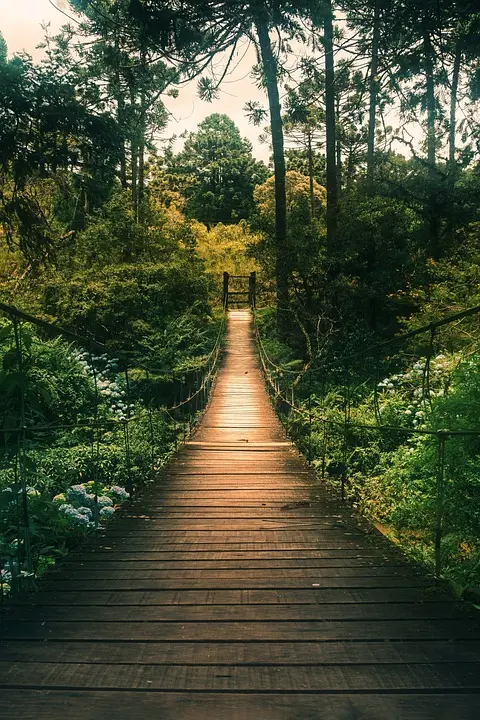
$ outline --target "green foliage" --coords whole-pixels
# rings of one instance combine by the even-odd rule
[[[326,186],[326,174],[325,159],[322,153],[313,151],[311,158],[311,168],[310,165],[309,151],[296,147],[294,148],[287,148],[285,154],[287,172],[290,171],[295,171],[303,175],[308,177],[310,168],[313,172],[313,177],[318,184],[324,187]]]
[[[208,225],[219,223],[229,224],[249,217],[253,208],[253,191],[256,185],[264,182],[268,174],[267,168],[252,157],[252,145],[246,140],[241,138],[239,130],[227,115],[213,114],[200,123],[197,133],[191,133],[187,136],[183,151],[177,155],[167,154],[166,159],[168,171],[174,177],[186,199],[185,208],[188,215]]]
[[[252,248],[262,240],[259,234],[252,232],[244,221],[237,224],[228,225],[218,224],[210,230],[199,233],[196,246],[199,254],[204,261],[207,271],[213,274],[216,283],[217,301],[221,299],[217,289],[221,287],[223,272],[227,272],[232,275],[248,275],[253,271],[258,271],[258,266],[251,254]]]
[[[138,224],[125,192],[114,193],[102,209],[91,215],[84,230],[77,233],[75,243],[59,253],[57,266],[43,269],[40,278],[27,275],[22,282],[23,291],[22,302],[24,309],[41,314],[82,335],[94,337],[115,351],[122,350],[164,369],[167,374],[178,364],[205,353],[215,332],[215,324],[210,315],[209,298],[212,294],[213,285],[195,248],[197,240],[205,231],[205,227],[185,219],[176,207],[157,204],[154,195],[150,201],[148,214],[149,226]],[[18,302],[15,291],[19,284],[14,276],[3,281],[14,302]]]
[[[169,415],[160,408],[169,401],[168,393],[159,397],[156,381],[130,374],[129,392],[116,360],[105,356],[94,356],[59,339],[43,339],[31,325],[23,324],[17,329],[22,354],[20,364],[12,322],[2,319],[0,329],[0,356],[2,360],[0,407],[1,444],[0,449],[0,520],[1,596],[22,589],[27,567],[39,577],[73,545],[108,519],[128,496],[124,488],[135,488],[154,478],[176,446],[176,430]],[[17,428],[24,426],[25,437],[18,446],[22,436]]]
[[[79,101],[68,76],[60,80],[48,57],[40,66],[35,66],[29,56],[21,56],[0,65],[0,216],[0,220],[10,246],[18,245],[26,257],[37,262],[51,252],[76,221],[76,210],[79,206],[79,194],[86,193],[95,205],[106,194],[113,179],[115,166],[119,157],[119,137],[115,122],[104,112],[94,113]],[[63,212],[70,210],[73,214],[68,223],[54,212],[51,217],[52,200],[56,211],[63,202]]]
[[[292,234],[300,227],[309,225],[311,221],[310,194],[309,178],[295,171],[291,171],[286,174],[287,194],[287,210],[289,218],[290,230]],[[254,195],[258,213],[271,230],[273,229],[275,214],[275,182],[274,177],[270,177],[264,184],[257,187]],[[313,189],[315,208],[315,215],[320,217],[324,214],[326,199],[326,190],[314,180]]]
[[[50,315],[62,318],[64,323],[79,330],[93,332],[97,339],[107,343],[110,348],[134,350],[138,354],[148,350],[149,356],[157,358],[169,349],[165,345],[166,336],[176,344],[174,326],[186,312],[201,325],[208,310],[207,300],[208,284],[203,277],[195,273],[195,266],[186,257],[183,261],[162,265],[150,263],[107,266],[93,278],[89,272],[79,272],[72,276],[65,285],[61,278],[45,283],[45,308]],[[145,308],[150,308],[146,318]]]
[[[74,421],[86,410],[93,397],[92,387],[80,366],[73,361],[68,345],[58,339],[46,343],[38,337],[30,325],[23,325],[19,330],[18,334],[22,352],[22,366],[19,365],[12,324],[7,320],[0,320],[0,356],[2,360],[2,370],[0,374],[0,418],[3,418],[3,427],[14,428],[19,427],[21,420],[19,399],[22,392],[25,396],[24,418],[27,425]]]
[[[324,220],[326,200],[326,190],[313,179],[312,185],[306,176],[292,170],[286,173],[287,223],[287,242],[284,254],[284,260],[288,268],[290,280],[297,292],[297,297],[302,298],[311,309],[312,297],[317,290],[318,275],[325,249],[325,224]],[[267,278],[274,278],[277,252],[275,236],[275,179],[271,176],[263,185],[259,185],[255,190],[256,215],[252,220],[252,226],[263,233],[262,239],[252,249],[254,255],[258,260]]]
[[[0,31],[0,64],[5,64],[7,61],[7,54],[8,50],[7,45],[3,36]]]
[[[306,370],[292,373],[294,352],[276,340],[276,324],[271,312],[258,313],[258,324],[268,356],[281,366],[281,371],[269,365],[284,398],[294,398],[300,412],[291,412],[287,403],[277,398],[277,407],[289,433],[325,481],[337,488],[342,480],[347,497],[360,512],[364,514],[414,557],[432,568],[435,563],[434,551],[439,496],[443,506],[441,556],[443,574],[453,580],[460,591],[480,581],[480,499],[480,426],[478,420],[480,397],[480,356],[478,352],[478,317],[454,322],[438,329],[432,341],[426,334],[380,348],[380,356],[368,352],[346,363],[340,352],[336,361],[329,354]],[[444,480],[439,474],[439,433],[446,437]]]
[[[338,273],[334,283],[333,294],[337,299],[337,306],[341,311],[343,320],[351,332],[353,324],[364,323],[379,334],[390,331],[389,325],[402,310],[407,288],[421,280],[425,264],[424,255],[417,250],[416,236],[419,226],[418,218],[412,210],[399,200],[379,197],[368,198],[356,193],[352,193],[343,200],[340,217],[339,244],[336,254]]]

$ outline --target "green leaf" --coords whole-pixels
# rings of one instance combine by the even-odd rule
[[[1,328],[0,329],[0,343],[2,342],[11,336],[12,330],[12,325],[8,325]]]
[[[4,370],[7,371],[14,367],[18,366],[18,358],[16,348],[10,348],[3,357],[2,365]]]
[[[4,490],[0,492],[0,510],[7,508],[10,504],[14,502],[15,498],[15,494],[10,490]]]
[[[23,330],[21,336],[22,345],[22,349],[29,350],[30,350],[33,340],[33,335],[30,330]]]
[[[25,469],[29,472],[35,472],[37,467],[36,463],[32,458],[25,454],[24,459],[24,465]]]
[[[10,414],[5,416],[2,425],[3,429],[14,429],[18,427],[19,423],[19,416]]]
[[[2,388],[5,393],[10,394],[14,391],[18,389],[23,389],[26,387],[26,383],[27,379],[24,373],[19,371],[15,371],[5,376],[2,383]]]
[[[41,386],[37,388],[38,393],[44,401],[48,406],[51,405],[53,399],[51,393],[44,387]]]

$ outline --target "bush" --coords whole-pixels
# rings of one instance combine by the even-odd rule
[[[471,351],[462,341],[460,350],[438,353],[427,360],[418,358],[412,349],[406,360],[399,355],[392,356],[385,365],[396,369],[374,385],[366,367],[351,371],[347,421],[345,426],[345,387],[341,384],[342,374],[324,367],[310,372],[295,393],[302,412],[297,414],[282,406],[286,428],[301,450],[313,460],[314,467],[336,488],[343,477],[347,496],[359,511],[388,530],[407,551],[430,566],[434,565],[434,547],[437,513],[439,431],[459,432],[477,430],[479,434],[447,435],[445,450],[445,467],[442,560],[443,572],[461,586],[480,582],[480,425],[478,418],[480,403],[480,355]],[[273,341],[265,341],[276,362],[288,356],[288,352]],[[271,326],[264,322],[263,331],[272,332]],[[291,380],[280,382],[284,388]],[[452,335],[450,330],[447,336],[451,343]],[[312,433],[308,418],[312,417]]]
[[[4,322],[0,329],[3,357],[3,372],[0,377],[3,393],[0,399],[2,427],[13,430],[21,424],[20,401],[24,392],[26,433],[20,463],[17,456],[18,432],[5,432],[0,457],[0,595],[20,590],[30,570],[38,578],[84,536],[109,519],[129,495],[128,490],[153,479],[175,447],[175,430],[170,417],[159,407],[148,410],[144,396],[150,402],[155,382],[150,388],[142,372],[142,382],[137,382],[134,371],[130,380],[130,396],[116,360],[105,355],[93,357],[60,339],[48,340],[40,338],[29,324],[23,325],[20,330],[23,364],[19,371],[11,324]],[[98,420],[101,426],[95,430],[94,425]]]

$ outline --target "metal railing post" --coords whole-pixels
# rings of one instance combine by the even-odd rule
[[[347,475],[348,440],[348,433],[350,421],[350,374],[347,367],[346,369],[345,395],[344,402],[344,412],[343,435],[343,450],[342,454],[343,464],[341,476],[341,496],[342,500],[346,500],[346,494],[345,490]]]
[[[312,425],[312,380],[311,373],[309,373],[308,398],[308,412],[309,434],[309,454],[308,461],[310,465],[312,465],[313,459],[313,448]]]
[[[438,582],[441,576],[442,564],[442,544],[445,500],[444,496],[445,484],[445,447],[448,437],[448,433],[438,431],[437,436],[438,441],[437,464],[436,489],[436,511],[435,534],[435,576]]]
[[[21,331],[19,321],[17,317],[13,315],[12,319],[14,331],[15,348],[19,375],[19,427],[17,435],[17,448],[18,466],[22,501],[21,501],[23,525],[23,532],[24,550],[27,573],[33,577],[33,562],[31,544],[31,533],[27,491],[26,434],[25,397],[25,381]]]
[[[125,447],[127,467],[128,491],[132,496],[134,488],[132,473],[131,453],[130,442],[130,432],[129,425],[131,413],[130,410],[131,397],[130,390],[130,385],[128,367],[125,367],[125,372],[124,370],[126,385],[127,409],[127,416],[124,422],[124,431]]]
[[[155,472],[155,438],[153,418],[153,411],[152,406],[153,398],[150,398],[148,405],[149,431],[150,431],[151,463],[151,467],[152,479]],[[147,369],[146,374],[147,383],[150,383],[150,375]]]

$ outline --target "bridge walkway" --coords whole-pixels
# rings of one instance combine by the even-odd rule
[[[337,499],[320,490],[304,461],[289,444],[268,400],[253,344],[249,312],[230,312],[225,360],[210,403],[195,437],[183,447],[163,478],[135,498],[107,528],[104,535],[70,558],[33,600],[6,617],[0,656],[0,717],[4,720],[251,720],[299,720],[321,718],[327,720],[479,720],[480,711],[480,632],[475,613],[434,588],[431,580]]]

